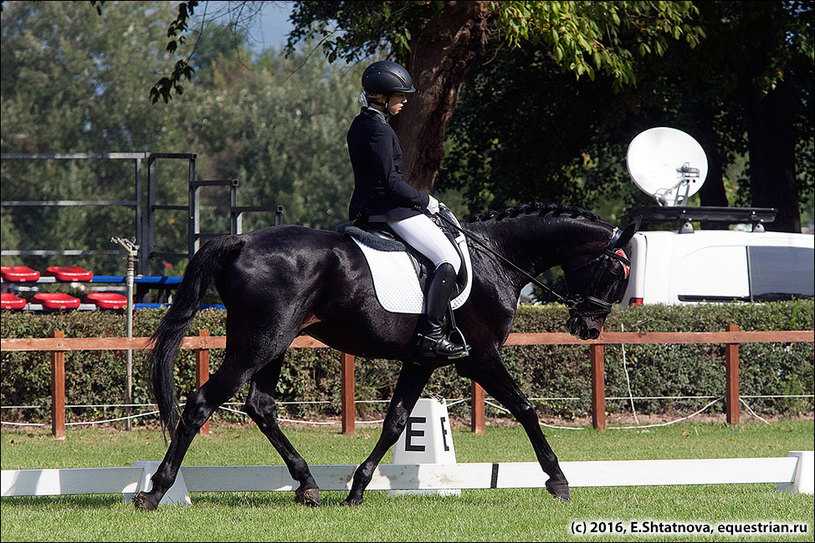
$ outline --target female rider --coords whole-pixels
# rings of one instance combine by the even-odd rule
[[[363,93],[359,97],[364,106],[349,128],[347,142],[355,179],[355,186],[349,208],[349,219],[369,223],[386,223],[394,233],[431,261],[435,267],[425,292],[425,313],[421,316],[418,328],[418,343],[420,359],[456,358],[468,355],[465,346],[450,341],[443,331],[445,312],[454,289],[456,277],[461,265],[461,259],[449,240],[425,213],[436,214],[439,210],[439,201],[432,196],[419,191],[406,182],[400,170],[402,151],[398,137],[387,121],[389,115],[397,115],[407,101],[407,94],[415,92],[411,76],[404,67],[392,61],[381,61],[371,64],[364,72],[362,78]]]

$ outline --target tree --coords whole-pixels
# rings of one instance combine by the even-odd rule
[[[532,201],[559,201],[578,204],[601,213],[604,218],[617,222],[625,221],[622,210],[607,205],[612,202],[645,203],[645,199],[629,182],[625,166],[615,155],[625,157],[625,144],[617,144],[623,137],[616,138],[621,123],[629,114],[635,103],[627,96],[614,93],[612,76],[600,74],[592,81],[559,71],[545,46],[529,46],[519,51],[501,50],[485,65],[471,71],[463,84],[446,142],[448,153],[436,187],[442,189],[457,188],[465,190],[472,212]]]
[[[337,64],[330,66],[322,56],[269,50],[254,61],[249,54],[245,34],[231,24],[209,24],[204,33],[190,32],[190,41],[197,43],[191,61],[200,69],[188,83],[189,91],[169,104],[151,102],[144,83],[168,61],[160,35],[173,6],[166,3],[123,3],[99,17],[88,3],[14,3],[3,10],[2,60],[2,153],[141,152],[197,153],[196,172],[198,179],[239,179],[238,204],[270,207],[270,212],[245,214],[244,231],[275,224],[274,204],[286,206],[284,221],[328,229],[345,220],[353,179],[344,141],[345,131],[356,113],[354,73]],[[3,208],[2,249],[112,249],[110,235],[129,235],[133,230],[133,210],[124,208],[14,208]],[[132,163],[2,160],[3,200],[133,200]],[[156,214],[156,250],[186,252],[186,211],[164,210]],[[159,161],[158,205],[178,205],[187,201],[187,163],[178,168],[172,161]],[[211,188],[202,193],[201,232],[228,232],[229,200],[224,189]],[[60,262],[86,266],[98,273],[121,273],[121,261],[103,255]],[[14,262],[40,268],[40,257],[25,257]],[[172,265],[184,259],[166,257]]]
[[[799,202],[812,192],[812,143],[811,90],[813,86],[813,48],[811,24],[806,5],[799,2],[737,2],[715,1],[700,4],[700,23],[706,31],[707,38],[692,52],[676,48],[667,55],[644,66],[644,88],[653,89],[653,100],[642,102],[650,111],[668,110],[688,127],[688,131],[702,143],[710,163],[708,179],[700,192],[703,205],[728,205],[722,180],[722,168],[738,157],[746,156],[748,160],[747,176],[739,181],[740,203],[761,207],[775,207],[780,211],[769,229],[801,232]]]
[[[690,2],[659,3],[629,2],[455,2],[403,1],[329,2],[297,1],[291,17],[296,26],[289,39],[289,49],[307,37],[319,37],[328,59],[353,62],[376,54],[389,55],[409,66],[422,92],[393,124],[405,143],[405,167],[409,180],[423,190],[430,191],[444,156],[442,142],[456,102],[460,82],[473,65],[484,58],[489,44],[541,46],[561,70],[594,79],[599,72],[609,74],[616,90],[635,84],[637,58],[664,56],[670,42],[683,39],[693,48],[705,34],[702,26],[688,23],[700,11]],[[709,154],[711,177],[700,192],[703,203],[723,206],[727,200],[720,168],[742,140],[737,136],[727,136],[733,141],[723,150],[718,103],[723,99],[709,91],[730,90],[724,74],[739,82],[734,97],[742,107],[749,129],[751,192],[753,205],[779,207],[779,216],[772,228],[796,231],[799,226],[798,195],[811,193],[812,182],[801,165],[812,164],[812,130],[806,106],[813,83],[811,9],[804,1],[775,2],[702,2],[701,24],[719,38],[710,40],[706,55],[685,54],[681,65],[661,64],[662,68],[688,82],[688,66],[704,66],[716,85],[704,80],[707,100],[698,99],[695,106],[682,111],[693,114],[688,123]],[[164,77],[150,90],[154,101],[184,92],[180,80],[193,78],[192,63],[203,69],[191,54],[177,61],[170,75]],[[194,1],[178,2],[176,18],[167,26],[167,50],[173,54],[184,43],[194,11],[210,3]],[[258,13],[260,3],[237,2],[233,13]],[[665,81],[666,73],[650,72],[652,79]],[[101,2],[91,2],[101,14]]]
[[[320,228],[332,228],[347,220],[347,205],[353,186],[353,176],[345,143],[345,133],[356,112],[355,91],[358,83],[353,73],[339,65],[328,65],[322,56],[298,52],[286,56],[281,52],[269,49],[249,66],[239,59],[215,59],[211,73],[212,89],[197,97],[196,114],[187,124],[189,133],[195,136],[192,144],[203,151],[201,170],[214,178],[237,177],[240,183],[239,196],[243,205],[285,205],[285,222]],[[256,213],[246,216],[243,228],[247,230],[273,224],[273,213]]]
[[[297,1],[291,19],[296,24],[289,40],[290,47],[306,36],[324,36],[322,45],[330,61],[340,58],[350,62],[369,56],[383,46],[389,47],[393,56],[409,69],[420,92],[394,124],[405,147],[403,166],[410,183],[424,191],[430,191],[443,158],[443,137],[455,105],[459,86],[473,62],[484,55],[488,40],[504,40],[511,48],[527,42],[547,44],[555,61],[561,69],[594,78],[597,71],[611,74],[621,86],[634,82],[633,59],[638,55],[663,54],[670,40],[683,38],[695,46],[701,37],[700,29],[687,23],[697,10],[690,2],[659,3],[625,2],[466,2],[340,1],[326,2]],[[633,42],[625,42],[623,36],[633,36]]]
[[[737,78],[736,95],[743,109],[747,128],[751,179],[750,188],[753,205],[779,208],[778,216],[770,228],[800,233],[801,227],[798,205],[799,199],[795,170],[796,140],[802,137],[812,139],[811,104],[813,81],[813,54],[812,5],[804,2],[763,2],[749,1],[733,4],[725,2],[716,2],[721,19],[728,22],[724,38],[735,46],[727,57],[727,67]],[[808,133],[801,133],[801,124],[798,120],[802,118],[808,119]],[[810,169],[808,188],[813,187]]]
[[[800,201],[813,191],[812,120],[810,105],[813,82],[813,51],[811,21],[805,5],[799,2],[738,2],[717,1],[701,3],[699,21],[707,37],[694,51],[673,47],[664,58],[654,58],[643,64],[642,106],[639,115],[643,121],[658,120],[672,122],[691,134],[703,145],[709,160],[708,178],[700,193],[702,205],[728,205],[723,169],[743,157],[747,158],[747,177],[728,180],[739,185],[738,204],[779,209],[776,220],[767,227],[773,230],[801,232]]]
[[[627,145],[641,130],[667,124],[690,134],[701,143],[708,157],[708,177],[698,197],[702,205],[721,206],[732,204],[779,208],[779,220],[768,227],[781,230],[800,231],[799,225],[784,221],[784,215],[798,218],[798,199],[812,193],[812,143],[812,119],[807,113],[813,66],[804,62],[807,46],[798,19],[764,13],[764,18],[776,20],[766,27],[785,27],[788,46],[772,57],[739,53],[757,40],[760,28],[747,28],[732,12],[741,13],[741,4],[708,1],[701,6],[700,22],[707,37],[696,49],[677,45],[661,57],[653,55],[638,61],[639,86],[614,92],[614,81],[600,76],[593,81],[574,82],[560,75],[547,57],[547,46],[526,47],[520,52],[498,52],[482,66],[474,67],[465,81],[451,125],[446,175],[442,176],[441,186],[467,186],[468,180],[477,179],[468,190],[473,203],[482,209],[492,197],[496,204],[511,203],[516,198],[566,199],[585,202],[586,206],[607,205],[609,195],[619,194],[619,207],[607,214],[618,217],[624,204],[645,203],[636,190],[634,195],[624,163]],[[773,125],[784,134],[774,137],[772,144],[787,149],[772,155],[778,165],[773,176],[757,177],[753,168],[740,179],[728,174],[753,146],[768,139],[745,121],[746,109],[738,93],[743,78],[730,65],[744,56],[744,63],[757,71],[770,60],[777,63],[786,58],[797,69],[784,71],[784,80],[790,89],[779,112],[788,110],[787,116],[778,115]],[[796,170],[797,188],[785,192],[779,180],[783,171]],[[757,185],[774,198],[771,203],[751,191]],[[545,101],[538,98],[545,88]],[[558,152],[552,152],[552,139]]]
[[[185,58],[177,60],[169,77],[165,76],[159,79],[150,90],[150,94],[153,104],[161,98],[167,103],[174,92],[179,95],[183,94],[184,89],[181,83],[182,79],[191,80],[194,70]],[[184,2],[179,2],[177,8],[177,17],[172,20],[167,28],[167,35],[170,39],[167,43],[166,50],[173,55],[180,44],[184,44],[186,37],[184,33],[189,27],[189,19],[193,16],[198,0],[191,0]],[[99,4],[97,8],[101,16],[101,2],[91,0],[91,4]]]
[[[183,103],[158,114],[145,93],[144,74],[155,73],[165,61],[158,37],[170,13],[166,3],[124,3],[100,18],[88,3],[14,2],[2,10],[2,76],[0,86],[2,117],[1,144],[3,153],[135,152],[160,149],[166,152],[186,152],[181,124],[189,111]],[[116,249],[110,242],[111,235],[125,235],[133,230],[133,209],[84,207],[80,208],[4,208],[2,224],[4,249]],[[122,162],[60,161],[36,162],[4,160],[2,170],[3,200],[133,200],[133,167]],[[121,264],[105,257],[89,257],[69,262],[111,272],[121,271]],[[166,203],[175,203],[186,195],[186,186],[166,182],[159,197]],[[28,265],[36,266],[39,262],[27,260]]]
[[[697,10],[691,2],[653,3],[636,2],[508,1],[390,1],[297,1],[291,16],[295,26],[289,37],[289,51],[305,39],[319,39],[329,60],[358,61],[382,50],[407,66],[421,91],[412,101],[412,105],[393,123],[405,146],[403,165],[409,182],[429,193],[442,162],[444,134],[453,112],[460,84],[474,61],[485,54],[487,42],[498,40],[514,48],[524,43],[546,44],[560,69],[593,79],[598,72],[608,73],[620,87],[636,82],[634,58],[651,54],[661,55],[667,50],[669,41],[683,39],[694,46],[702,37],[701,29],[688,23]],[[190,58],[177,60],[170,75],[162,78],[151,90],[152,101],[183,93],[182,79],[191,79],[193,72]],[[185,40],[190,21],[200,1],[178,2],[176,18],[167,26],[167,50],[174,54]]]

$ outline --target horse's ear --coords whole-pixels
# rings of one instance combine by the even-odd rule
[[[635,233],[639,230],[640,224],[640,217],[636,217],[638,218],[633,222],[628,225],[620,236],[615,243],[613,247],[623,247],[628,244],[631,239]]]

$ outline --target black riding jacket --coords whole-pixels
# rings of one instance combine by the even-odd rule
[[[353,121],[347,134],[347,143],[355,179],[355,186],[349,207],[349,219],[367,222],[386,222],[399,220],[420,214],[427,206],[429,199],[428,195],[417,190],[406,182],[400,170],[402,155],[401,145],[395,132],[385,120],[383,115],[368,108],[363,108],[359,115]]]

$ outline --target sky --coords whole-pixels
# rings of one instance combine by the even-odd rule
[[[262,50],[271,46],[279,49],[285,43],[288,32],[292,29],[292,25],[288,18],[291,11],[293,2],[283,1],[265,2],[255,25],[250,28],[250,41],[253,47]]]
[[[250,23],[248,27],[249,35],[249,45],[255,53],[259,53],[265,49],[272,47],[279,49],[285,44],[288,32],[293,28],[288,19],[292,9],[293,2],[289,1],[240,2],[236,1],[208,1],[205,6],[207,18],[214,17],[224,17],[224,23],[228,18],[237,18],[238,22]],[[199,7],[196,11],[196,15],[203,14]]]

